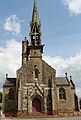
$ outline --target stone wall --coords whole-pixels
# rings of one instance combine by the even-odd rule
[[[58,109],[61,110],[69,110],[67,111],[72,110],[72,111],[75,110],[74,96],[74,90],[71,89],[71,86],[57,86],[58,100]],[[59,90],[61,87],[65,89],[66,93],[66,99],[59,99]]]

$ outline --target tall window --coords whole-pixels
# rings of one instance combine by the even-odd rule
[[[59,99],[66,99],[66,93],[64,88],[60,88],[59,91]]]
[[[14,91],[11,87],[9,90],[9,100],[14,100]]]

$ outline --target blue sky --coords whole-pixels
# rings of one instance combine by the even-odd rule
[[[80,70],[81,61],[80,63],[81,53],[81,0],[37,0],[37,3],[39,15],[42,25],[42,40],[44,45],[45,43],[44,54],[44,59],[51,65],[57,69],[57,75],[64,75],[63,72],[68,72],[68,73],[73,75],[75,80],[73,81],[77,84],[76,85],[79,97],[80,95],[80,88],[81,90],[80,81],[81,77],[80,72],[81,68]],[[1,68],[0,69],[1,79],[3,79],[6,72],[10,72],[8,73],[13,76],[15,73],[13,75],[13,71],[15,71],[20,65],[20,55],[19,57],[21,50],[21,41],[24,39],[25,35],[29,41],[29,26],[32,15],[33,5],[34,0],[0,0],[0,60],[0,64]],[[10,66],[15,66],[13,70]],[[9,55],[14,59],[9,58],[8,59]],[[2,58],[5,58],[4,63]],[[19,48],[17,48],[13,46],[17,46]],[[78,73],[78,75],[74,74]],[[13,50],[10,49],[12,48]]]
[[[53,56],[57,55],[61,55],[64,57],[68,57],[72,55],[75,55],[75,53],[80,51],[81,39],[80,41],[81,35],[81,14],[71,14],[66,5],[64,5],[63,0],[51,0],[51,2],[48,0],[37,0],[39,15],[40,19],[42,23],[42,35],[43,43],[46,44],[45,50],[45,54],[47,55],[51,55]],[[17,41],[22,41],[23,37],[26,36],[29,40],[29,26],[32,15],[33,0],[24,0],[24,2],[19,0],[16,1],[12,0],[6,0],[8,1],[1,0],[0,3],[0,9],[1,7],[0,16],[0,37],[1,43],[4,43],[7,39],[16,38]],[[16,17],[20,20],[21,28],[20,33],[21,35],[16,36],[11,34],[11,32],[7,33],[8,31],[5,30],[3,26],[5,22],[6,19],[12,15],[16,15]],[[49,47],[49,51],[48,49]],[[51,52],[52,51],[54,52]]]

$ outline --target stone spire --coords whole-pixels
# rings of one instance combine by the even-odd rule
[[[29,50],[30,56],[29,54],[30,58],[30,59],[35,58],[42,58],[43,48],[44,45],[42,45],[41,35],[42,37],[41,30],[41,23],[39,19],[38,10],[36,2],[36,0],[34,0],[33,11],[32,16],[32,20],[30,22],[30,34],[29,32],[30,40]]]
[[[34,0],[33,10],[32,19],[30,23],[30,35],[29,33],[30,37],[30,44],[33,45],[39,45],[37,46],[41,45],[41,34],[42,36],[41,31],[41,23],[39,19],[37,6],[36,1],[37,0]]]
[[[32,23],[38,23],[39,25],[39,20],[38,11],[37,7],[36,0],[34,0],[33,12],[32,17]]]

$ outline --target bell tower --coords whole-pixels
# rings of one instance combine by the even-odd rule
[[[30,23],[30,34],[29,32],[30,40],[29,50],[30,52],[30,59],[35,58],[42,58],[43,48],[44,45],[42,45],[41,34],[42,36],[41,31],[41,23],[39,19],[38,11],[37,7],[36,0],[34,0],[34,4],[33,9],[32,19]]]

